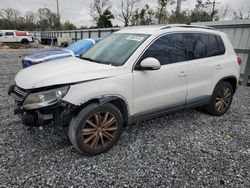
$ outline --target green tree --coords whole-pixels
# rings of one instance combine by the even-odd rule
[[[169,18],[169,23],[173,24],[176,23],[182,24],[186,24],[190,22],[189,19],[189,13],[187,11],[183,11],[179,12],[175,11],[174,13],[173,11]]]
[[[132,17],[131,21],[131,25],[149,25],[157,23],[155,21],[155,12],[152,8],[151,9],[147,3],[144,7],[145,8],[140,9],[136,9]]]
[[[170,5],[174,4],[176,2],[173,0],[158,0],[158,6],[155,16],[157,20],[158,25],[159,24],[166,23],[168,22],[169,12],[167,10],[167,6]]]
[[[63,25],[62,24],[63,29],[68,30],[76,30],[77,28],[74,24],[67,20]]]
[[[112,24],[111,19],[114,19],[114,16],[110,10],[112,6],[109,0],[93,0],[93,1],[90,5],[90,14],[93,19],[98,27],[112,27]]]
[[[191,11],[190,17],[190,21],[192,22],[207,21],[219,20],[218,13],[218,11],[219,10],[215,9],[215,5],[213,0],[213,2],[209,0],[204,1],[202,0],[197,0],[197,2],[195,6],[195,9]]]
[[[111,27],[113,26],[111,20],[112,19],[114,19],[114,15],[112,13],[109,9],[106,9],[100,17],[98,21],[97,22],[97,27],[100,28],[106,28]]]

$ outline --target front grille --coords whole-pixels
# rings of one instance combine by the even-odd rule
[[[10,89],[10,94],[14,99],[17,104],[19,104],[23,102],[27,95],[28,95],[29,91],[21,88],[15,85]]]

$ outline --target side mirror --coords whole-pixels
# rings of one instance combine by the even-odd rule
[[[161,68],[161,65],[159,61],[155,58],[150,57],[148,58],[147,58],[141,61],[139,68],[139,70],[157,70]]]

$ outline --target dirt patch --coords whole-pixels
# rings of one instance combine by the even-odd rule
[[[44,46],[40,44],[36,43],[23,44],[19,43],[0,43],[0,50],[3,51],[10,49],[23,49],[38,48],[43,48]]]

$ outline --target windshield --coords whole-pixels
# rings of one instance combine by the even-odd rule
[[[125,62],[132,54],[145,40],[149,35],[143,34],[139,34],[119,33],[114,33],[103,39],[87,51],[80,56],[80,58],[89,60],[105,64],[110,64],[116,66],[120,66],[124,64]]]

